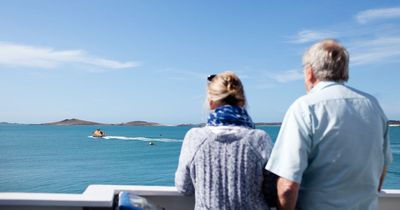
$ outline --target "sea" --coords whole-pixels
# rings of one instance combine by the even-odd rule
[[[90,184],[137,185],[149,185],[174,186],[174,175],[178,162],[181,145],[185,134],[191,127],[187,126],[64,126],[0,124],[0,192],[33,192],[56,193],[82,193]],[[400,127],[390,127],[391,146],[394,160],[390,167],[384,183],[384,189],[400,189]],[[266,131],[275,142],[280,126],[259,126],[258,128]],[[98,128],[106,132],[107,138],[93,138],[89,135]]]

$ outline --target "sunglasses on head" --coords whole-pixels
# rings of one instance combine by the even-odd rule
[[[213,79],[214,78],[216,77],[216,74],[212,74],[208,76],[207,79],[210,83]]]

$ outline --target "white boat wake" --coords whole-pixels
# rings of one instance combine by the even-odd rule
[[[144,137],[135,137],[117,136],[106,136],[99,139],[116,140],[130,140],[137,141],[154,142],[182,142],[182,140],[178,139],[161,138],[157,138],[153,137],[154,138]],[[89,138],[93,138],[98,139],[98,138],[92,136],[88,136]]]

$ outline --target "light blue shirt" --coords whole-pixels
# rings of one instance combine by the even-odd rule
[[[372,209],[378,209],[377,199],[379,180],[384,166],[391,163],[392,157],[389,141],[387,120],[376,99],[372,96],[339,83],[331,82],[320,82],[308,94],[297,99],[287,111],[270,158],[267,164],[266,169],[282,177],[301,184],[297,205],[298,209],[324,210],[335,209],[357,209],[361,210]]]

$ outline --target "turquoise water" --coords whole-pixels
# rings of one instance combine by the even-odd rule
[[[90,133],[99,126],[50,126],[28,125],[0,125],[0,192],[42,192],[81,193],[90,184],[154,185],[172,186],[174,182],[174,174],[178,161],[180,149],[184,135],[191,127],[162,127],[106,126],[100,126],[108,135],[108,139],[96,139],[89,137]],[[400,189],[400,127],[391,127],[390,132],[394,161],[389,170],[385,183],[383,188]],[[280,127],[264,126],[258,128],[266,130],[274,140]],[[149,141],[155,142],[153,146],[149,146]]]

